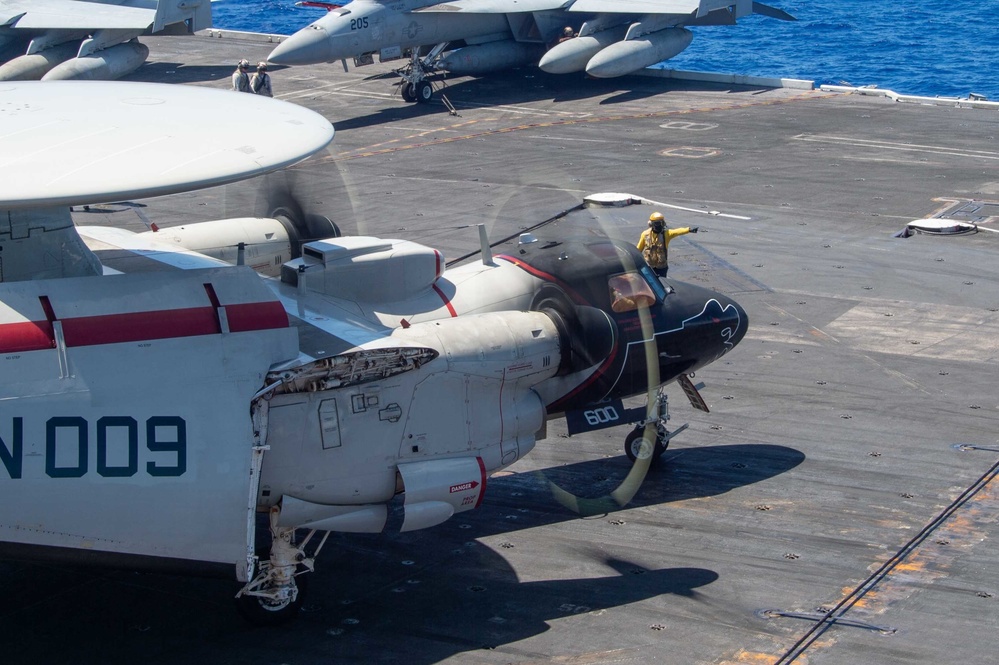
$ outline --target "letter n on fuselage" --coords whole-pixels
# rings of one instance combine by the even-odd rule
[[[9,449],[4,439],[0,435],[0,460],[6,469],[8,476],[12,479],[20,479],[22,472],[22,463],[23,429],[22,418],[16,417],[12,419],[12,427],[11,446]]]

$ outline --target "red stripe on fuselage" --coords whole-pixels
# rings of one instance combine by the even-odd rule
[[[441,289],[436,285],[438,284],[433,284],[432,287],[442,300],[445,306],[452,317],[457,317],[456,311],[450,301]]]
[[[215,307],[201,307],[115,314],[60,319],[67,347],[75,347],[220,334]],[[259,330],[286,328],[289,324],[286,312],[279,302],[261,302],[225,306],[231,332],[243,332]],[[20,352],[53,348],[52,325],[47,321],[0,324],[0,353]]]
[[[285,328],[290,325],[287,313],[282,304],[276,301],[268,302],[226,305],[224,308],[226,312],[231,332],[244,332],[271,329]]]
[[[479,493],[475,508],[479,508],[485,495],[487,480],[487,472],[483,461],[481,457],[476,457],[480,469],[481,485],[481,489]]]
[[[502,254],[495,258],[506,260],[534,276],[545,281],[558,285],[576,304],[585,305],[591,305],[567,283],[551,274],[538,269],[513,256]]]
[[[197,307],[181,309],[127,313],[74,318],[61,320],[67,347],[75,347],[216,334],[220,333],[214,307]]]
[[[54,334],[52,324],[48,321],[27,321],[18,323],[0,324],[0,353],[15,353],[55,348]]]

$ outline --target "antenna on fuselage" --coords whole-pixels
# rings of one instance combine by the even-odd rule
[[[477,225],[479,233],[482,259],[483,265],[494,266],[493,258],[485,225],[481,223]]]

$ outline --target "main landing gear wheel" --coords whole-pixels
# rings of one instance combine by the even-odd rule
[[[276,599],[246,594],[239,596],[235,599],[238,613],[250,624],[261,627],[281,625],[296,618],[301,608],[307,587],[307,575],[299,575],[294,578],[297,592],[293,600],[289,598]]]
[[[635,462],[640,456],[646,429],[644,426],[640,426],[631,431],[625,439],[625,453],[631,462]],[[668,441],[665,442],[661,432],[657,432],[655,441],[652,445],[652,459],[654,463],[664,453],[668,446]]]
[[[414,84],[407,81],[404,81],[401,88],[401,95],[404,100],[409,103],[417,102],[417,97]]]
[[[433,88],[430,82],[426,80],[422,80],[415,84],[415,89],[416,101],[419,103],[427,103],[431,101],[433,97]]]
[[[270,531],[272,540],[269,554],[265,556],[258,555],[248,559],[251,572],[256,568],[256,572],[237,594],[237,609],[246,620],[257,626],[271,626],[281,624],[296,617],[301,606],[305,591],[305,573],[315,571],[315,559],[330,533],[325,533],[311,557],[305,549],[317,531],[312,529],[299,544],[296,537],[296,528],[280,525],[280,504],[270,508]]]

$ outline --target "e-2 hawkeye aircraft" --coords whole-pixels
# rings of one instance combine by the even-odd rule
[[[405,50],[411,52],[409,65],[397,71],[403,79],[400,90],[405,101],[429,102],[435,94],[428,74],[441,69],[457,75],[475,75],[537,63],[543,71],[555,74],[582,72],[597,78],[620,77],[674,57],[690,46],[694,34],[687,27],[713,25],[734,25],[737,19],[755,13],[783,20],[796,20],[786,12],[752,0],[447,0],[438,3],[433,0],[352,0],[345,4],[329,4],[327,14],[280,43],[267,58],[270,62],[289,66],[333,62],[353,58],[356,65],[370,64],[376,52],[382,61],[400,58]]]
[[[661,385],[714,361],[737,345],[748,328],[744,310],[720,293],[655,277],[633,246],[590,234],[575,240],[525,239],[516,252],[445,271],[441,253],[411,241],[337,236],[334,224],[314,219],[308,224],[285,217],[226,220],[138,234],[115,228],[73,226],[69,206],[152,196],[223,184],[292,164],[328,145],[334,129],[318,114],[282,101],[179,85],[57,82],[8,84],[0,96],[0,419],[0,555],[19,558],[76,561],[187,572],[208,567],[237,575],[241,610],[255,622],[272,623],[292,617],[301,601],[295,577],[312,569],[329,532],[375,532],[429,528],[480,504],[490,475],[528,454],[549,416],[577,414],[592,427],[628,421],[619,399],[644,392],[651,395],[635,450],[640,474],[666,440]],[[257,514],[269,516],[270,547],[257,553]],[[274,278],[255,272],[247,263],[276,266]],[[234,266],[221,259],[242,243]]]

